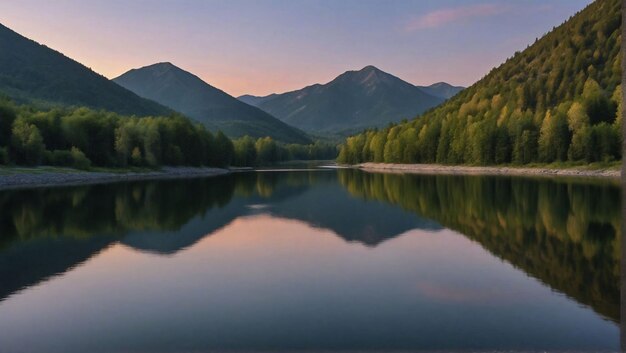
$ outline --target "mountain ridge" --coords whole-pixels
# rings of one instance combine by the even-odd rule
[[[207,83],[199,77],[188,71],[182,69],[170,62],[162,62],[138,68],[132,69],[112,80],[117,83],[142,97],[151,99],[178,111],[203,124],[213,130],[221,130],[233,138],[249,135],[256,138],[269,136],[279,141],[290,143],[310,143],[311,141],[305,133],[284,123],[258,108],[240,101],[221,90]]]
[[[429,109],[443,102],[445,98],[435,96],[422,89],[371,65],[367,65],[363,69],[346,71],[325,84],[313,84],[297,90],[260,97],[248,95],[239,96],[240,100],[256,106],[283,121],[311,133],[348,133],[367,128],[379,127],[408,118],[412,118]]]
[[[341,148],[338,160],[344,163],[361,163],[369,161],[391,163],[425,163],[486,165],[566,162],[585,163],[614,161],[622,158],[622,93],[621,38],[622,10],[620,0],[596,0],[558,26],[493,68],[478,81],[441,105],[429,111],[419,118],[377,131],[368,131],[348,138]]]
[[[17,101],[47,105],[59,105],[82,106],[98,109],[102,109],[126,115],[166,115],[172,113],[171,110],[155,102],[143,98],[111,81],[82,64],[57,51],[24,36],[0,24],[0,69],[0,92]]]
[[[464,89],[466,88],[462,86],[455,86],[443,81],[439,82],[426,86],[415,86],[421,89],[432,95],[446,99],[446,100],[451,98]]]

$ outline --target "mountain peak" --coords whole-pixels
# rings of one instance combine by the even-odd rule
[[[153,71],[166,72],[170,70],[175,69],[182,70],[170,62],[160,62],[158,63],[157,63],[145,66],[137,70],[141,70],[145,69]]]
[[[0,90],[9,97],[22,101],[30,102],[34,101],[54,105],[66,105],[83,106],[115,112],[120,114],[144,116],[149,115],[163,115],[170,114],[171,110],[156,103],[142,98],[112,82],[76,61],[55,50],[31,40],[0,24],[0,83]]]
[[[346,71],[335,79],[338,82],[348,81],[351,82],[357,82],[361,84],[365,84],[369,86],[374,85],[383,81],[390,75],[372,65],[368,65],[359,70]]]
[[[266,112],[242,102],[219,89],[210,85],[194,74],[178,67],[169,62],[162,62],[131,70],[113,80],[115,82],[140,96],[151,99],[176,110],[199,122],[203,123],[206,127],[215,131],[220,130],[232,137],[237,137],[248,135],[256,138],[268,136],[285,143],[311,143],[310,139],[302,132],[280,121]]]
[[[429,94],[446,99],[448,99],[454,96],[459,92],[465,88],[461,86],[454,86],[446,82],[438,82],[427,86],[416,86]]]
[[[446,82],[442,82],[444,81],[440,82],[439,82],[431,84],[429,87],[452,87],[452,85]]]
[[[153,67],[168,67],[173,68],[171,67],[176,67],[175,65],[170,62],[161,62],[148,66],[148,67],[152,66]]]
[[[360,70],[358,71],[361,72],[379,71],[382,71],[376,67],[372,65],[367,65],[369,66],[366,66]]]
[[[430,95],[419,88],[391,74],[385,72],[369,64],[359,70],[346,71],[328,83],[309,86],[299,90],[274,95],[270,98],[264,97],[244,97],[243,100],[257,106],[287,123],[307,131],[318,133],[348,134],[361,129],[385,126],[391,122],[397,122],[405,118],[413,117],[443,102],[443,98]]]

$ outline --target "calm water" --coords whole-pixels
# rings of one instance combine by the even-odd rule
[[[339,350],[425,350],[462,349],[611,351],[619,349],[620,186],[607,182],[555,181],[500,177],[411,176],[368,174],[350,170],[245,173],[210,179],[134,183],[0,192],[0,352],[155,352]]]

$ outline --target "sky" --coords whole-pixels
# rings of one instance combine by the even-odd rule
[[[311,84],[328,82],[343,72],[373,65],[416,85],[426,85],[443,81],[456,85],[469,86],[516,51],[521,50],[586,6],[590,0],[261,0],[21,0],[17,1],[0,1],[0,23],[27,37],[63,53],[108,78],[115,78],[130,69],[167,61],[195,74],[208,83],[236,96],[244,94],[264,95],[294,90]]]

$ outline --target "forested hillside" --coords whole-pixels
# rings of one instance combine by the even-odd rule
[[[77,106],[85,106],[97,109],[103,109],[121,114],[142,116],[151,115],[163,115],[170,114],[171,110],[152,101],[142,98],[75,61],[54,50],[22,36],[8,28],[0,24],[0,93],[21,102],[35,102],[39,105],[46,106],[68,105]]]
[[[110,112],[82,108],[58,108],[42,110],[29,105],[18,105],[8,99],[0,97],[0,165],[50,165],[88,169],[92,167],[145,167],[152,168],[162,166],[216,166],[223,167],[232,165],[245,166],[264,165],[294,159],[335,159],[338,150],[335,144],[318,142],[307,145],[278,143],[270,137],[254,139],[247,136],[233,142],[222,132],[212,133],[199,123],[195,123],[180,114],[172,114],[168,116],[144,117],[125,116]]]
[[[619,0],[597,0],[586,8],[521,52],[517,52],[503,64],[490,72],[482,79],[440,106],[411,121],[378,130],[370,130],[347,139],[340,152],[339,161],[345,163],[358,163],[366,161],[397,163],[493,164],[568,161],[607,161],[621,158],[621,61],[620,57],[621,9]]]
[[[221,132],[214,135],[200,125],[195,125],[188,119],[180,115],[173,115],[166,117],[148,117],[142,118],[123,116],[111,112],[97,111],[86,108],[60,108],[44,111],[40,111],[28,106],[18,106],[7,100],[0,100],[0,164],[37,165],[43,164],[48,165],[68,166],[84,169],[94,166],[121,167],[132,166],[187,165],[202,165],[225,166],[230,164],[233,154],[233,143]]]

